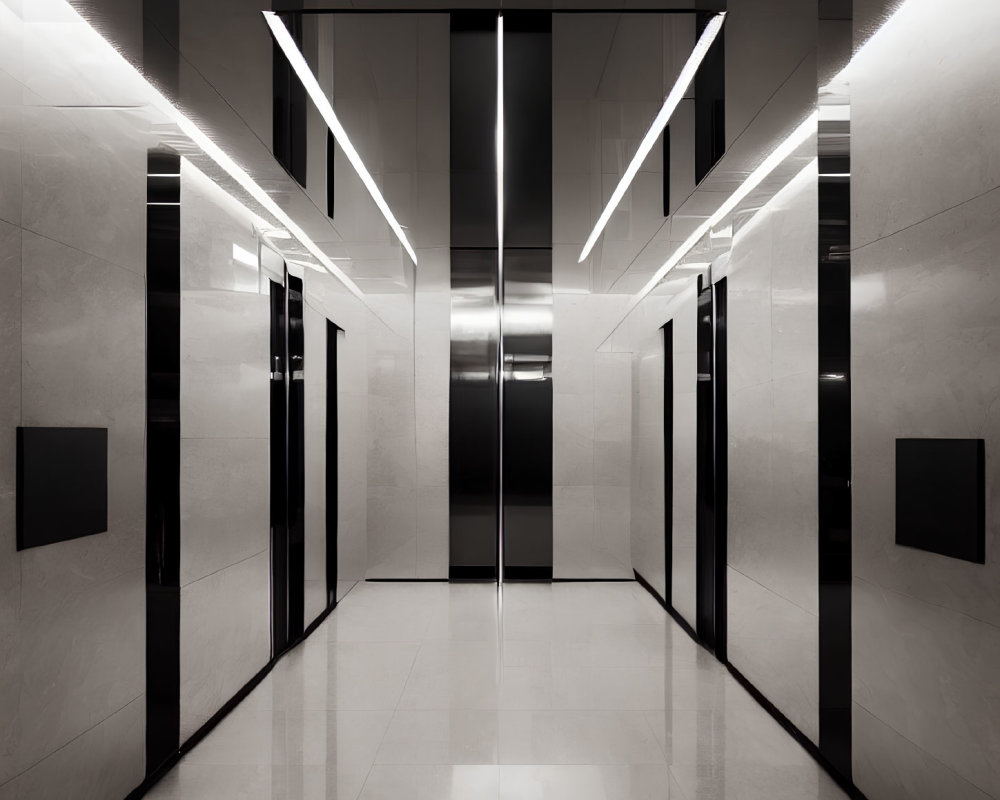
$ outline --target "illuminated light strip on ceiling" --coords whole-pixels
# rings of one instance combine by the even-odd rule
[[[696,229],[686,241],[677,248],[639,293],[634,296],[624,315],[626,317],[698,243],[705,236],[720,223],[789,156],[817,132],[819,115],[815,110],[782,142],[767,157],[727,199],[718,210]],[[814,159],[806,168],[810,168],[818,162]]]
[[[702,34],[641,143],[598,220],[579,257],[578,263],[582,263],[590,253],[650,151],[666,126],[694,78],[700,65],[721,29],[727,13],[723,12],[714,16],[709,22]]]
[[[504,107],[503,101],[504,87],[504,18],[500,12],[497,24],[497,95],[495,140],[496,144],[497,202],[498,268],[497,310],[498,314],[498,340],[497,373],[499,434],[498,439],[498,573],[498,602],[502,604],[502,596],[504,552],[503,483],[504,351],[503,343],[504,285],[503,260],[504,228]]]
[[[276,41],[329,128],[379,209],[414,264],[417,265],[417,257],[406,236],[367,169],[336,115],[330,103],[295,42],[282,21],[273,11],[263,11],[262,14]]]
[[[65,9],[95,38],[94,44],[106,47],[118,60],[123,70],[141,81],[150,96],[150,105],[172,121],[197,146],[273,216],[335,277],[353,294],[368,306],[364,294],[349,276],[334,264],[322,250],[282,208],[250,176],[203,131],[159,92],[123,55],[68,2],[64,2]]]

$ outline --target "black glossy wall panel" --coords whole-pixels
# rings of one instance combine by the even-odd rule
[[[504,249],[504,255],[504,367],[503,485],[504,579],[551,579],[553,563],[552,510],[552,434],[553,388],[551,374],[552,333],[551,250],[547,248],[527,249]]]
[[[985,564],[985,443],[983,439],[950,439],[902,438],[896,440],[895,521],[895,541],[897,545],[911,547],[980,564]]]
[[[670,178],[671,174],[670,167],[670,127],[668,124],[664,129],[662,137],[662,170],[663,216],[666,217],[670,215]]]
[[[497,248],[496,160],[497,16],[495,11],[451,13],[450,58],[450,124],[451,244],[453,248]]]
[[[852,511],[851,488],[851,398],[850,179],[825,176],[850,174],[849,123],[822,120],[819,132],[818,232],[818,479],[819,653],[819,748],[824,758],[848,782],[852,773],[851,600],[852,565],[851,560]]]
[[[106,532],[108,524],[107,442],[107,428],[80,428],[18,427],[16,434],[16,548],[21,550]]]
[[[147,206],[146,256],[147,316],[146,345],[147,423],[146,466],[146,773],[151,774],[178,750],[180,730],[180,589],[179,585],[180,539],[180,156],[166,151],[148,152],[148,202],[171,204]]]
[[[449,411],[450,563],[449,576],[454,579],[493,579],[497,572],[499,420],[497,377],[498,333],[497,306],[497,251],[493,249],[471,250],[451,249],[452,330],[451,335],[451,370]]]
[[[504,18],[504,88],[505,199],[504,248],[552,247],[552,55],[551,12],[505,11]],[[548,282],[552,283],[550,268]]]

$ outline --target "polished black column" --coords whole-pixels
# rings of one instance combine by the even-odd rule
[[[288,570],[287,451],[287,410],[288,404],[286,380],[287,346],[287,326],[286,293],[284,285],[270,280],[270,358],[270,500],[272,619],[272,656],[278,655],[286,649],[290,641],[288,612]]]
[[[304,630],[305,488],[304,425],[304,311],[303,280],[286,273],[287,293],[287,345],[288,351],[286,380],[288,386],[287,427],[288,601],[288,636],[291,641],[297,640]]]
[[[546,580],[552,577],[552,184],[552,53],[551,12],[504,11],[504,239],[502,249],[504,283],[503,306],[503,514],[504,578],[514,580]]]
[[[147,298],[147,340],[146,377],[147,381],[146,528],[146,771],[149,775],[178,750],[180,730],[180,595],[179,574],[180,546],[180,157],[174,153],[152,150],[148,153],[146,254]]]
[[[279,46],[275,42],[272,46],[273,74],[272,148],[275,158],[301,186],[306,187],[307,163],[307,93]],[[302,9],[302,0],[275,0],[274,7],[300,50],[303,42],[303,14],[293,13]]]
[[[494,580],[497,575],[497,550],[499,503],[499,434],[498,355],[499,343],[496,148],[497,12],[451,12],[450,188],[451,192],[451,370],[449,416],[449,517],[450,529],[449,578]]]

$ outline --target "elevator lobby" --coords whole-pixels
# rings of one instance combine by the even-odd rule
[[[0,0],[0,800],[1000,800],[1000,471],[993,449],[1000,441],[1000,0],[523,0],[507,3],[364,0]]]

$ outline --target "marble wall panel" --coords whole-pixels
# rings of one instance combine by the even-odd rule
[[[305,349],[304,353],[305,377],[304,423],[305,431],[305,559],[304,575],[305,583],[305,625],[309,624],[327,606],[326,593],[327,580],[326,563],[327,529],[326,465],[328,455],[326,446],[327,424],[327,321],[325,316],[306,303],[304,313]]]
[[[803,171],[735,233],[728,265],[729,395],[728,626],[730,661],[813,741],[818,741],[818,566],[817,267],[817,179],[815,171]]]
[[[969,35],[968,18],[982,31],[1000,19],[996,4],[971,0],[947,7],[917,0],[905,4],[850,67],[852,102],[852,303],[853,589],[855,737],[854,765],[857,784],[874,799],[902,797],[926,789],[944,797],[1000,796],[996,680],[987,664],[995,663],[1000,609],[995,502],[1000,473],[990,453],[996,445],[996,397],[1000,393],[996,301],[1000,285],[992,265],[998,241],[994,221],[999,208],[996,142],[977,133],[995,123],[996,104],[982,99],[991,95],[996,56],[987,36]],[[984,438],[986,442],[986,565],[978,565],[894,545],[894,439],[902,437]],[[887,120],[918,119],[916,134],[905,141]],[[874,8],[854,26],[856,43],[868,35],[865,26],[885,9]]]
[[[265,551],[213,573],[184,587],[181,592],[180,686],[181,740],[187,739],[265,665],[270,655],[270,553]]]

